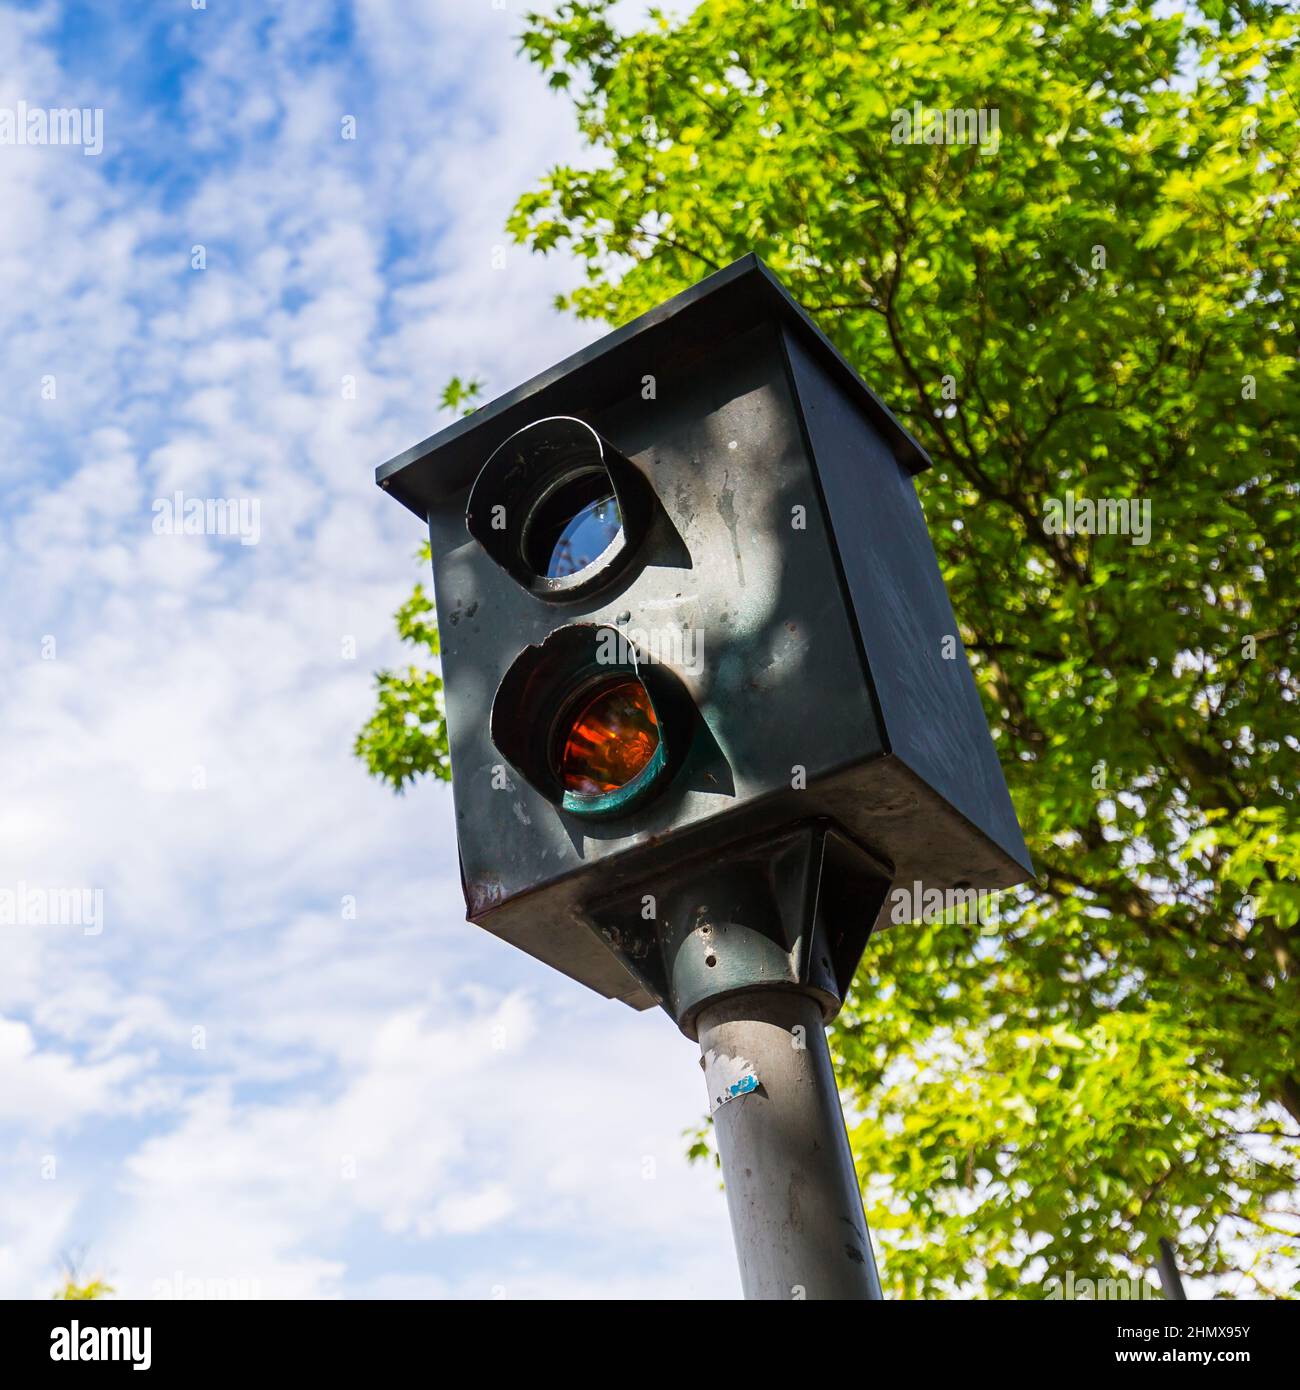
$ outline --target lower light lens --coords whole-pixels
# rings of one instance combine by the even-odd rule
[[[664,750],[656,713],[645,686],[635,677],[620,676],[587,693],[577,704],[559,732],[557,770],[563,788],[565,809],[602,815],[621,808],[649,787],[665,764]]]

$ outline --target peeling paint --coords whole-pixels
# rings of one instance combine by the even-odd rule
[[[704,1056],[705,1079],[710,1098],[710,1114],[715,1113],[721,1106],[756,1090],[760,1083],[754,1064],[749,1060],[710,1048]]]
[[[498,879],[485,879],[480,881],[465,881],[464,885],[467,905],[468,919],[472,920],[498,906],[506,897],[505,890]]]
[[[717,511],[730,532],[737,574],[737,582],[743,588],[745,584],[744,570],[738,534],[738,517],[735,486],[729,482],[729,473],[724,473],[723,485],[717,500]]]

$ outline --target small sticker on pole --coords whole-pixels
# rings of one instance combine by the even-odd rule
[[[709,1049],[704,1058],[705,1079],[710,1098],[710,1114],[715,1113],[722,1105],[755,1091],[760,1083],[754,1064],[745,1058]]]

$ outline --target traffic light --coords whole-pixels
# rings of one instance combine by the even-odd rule
[[[690,1035],[704,1002],[764,984],[796,988],[834,1014],[894,883],[942,889],[1005,888],[1032,873],[911,480],[929,460],[767,269],[750,255],[380,467],[377,481],[430,526],[462,877],[469,919],[592,988],[640,1009],[661,1003]]]

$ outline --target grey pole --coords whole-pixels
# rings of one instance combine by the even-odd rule
[[[727,997],[700,1010],[697,1025],[727,1199],[745,1299],[883,1299],[868,1232],[818,1001],[803,993],[769,987]],[[738,1094],[719,1105],[714,1097],[733,1088]]]
[[[1187,1301],[1187,1296],[1181,1278],[1174,1249],[1170,1241],[1164,1237],[1160,1237],[1158,1243],[1159,1254],[1158,1271],[1166,1300]]]

